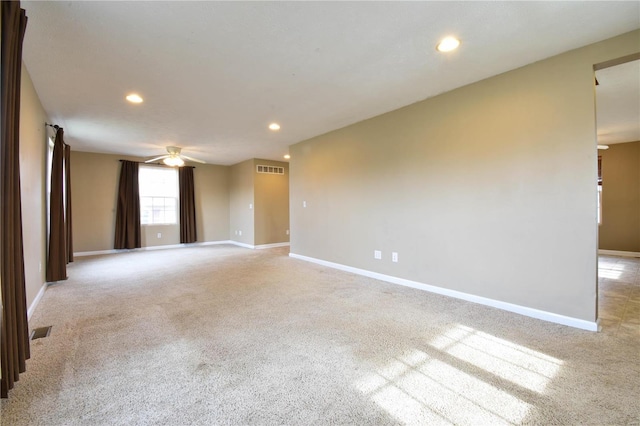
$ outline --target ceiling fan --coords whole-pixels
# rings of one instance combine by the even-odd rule
[[[187,160],[199,163],[206,163],[204,161],[187,156],[181,154],[181,148],[173,146],[168,146],[166,147],[168,154],[163,155],[146,160],[145,163],[149,163],[154,162],[158,160],[163,160],[163,163],[169,166],[176,166],[180,167],[184,165],[184,160]]]

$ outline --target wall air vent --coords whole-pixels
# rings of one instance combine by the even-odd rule
[[[274,174],[284,175],[284,167],[274,166],[261,165],[257,165],[257,173],[261,173]]]

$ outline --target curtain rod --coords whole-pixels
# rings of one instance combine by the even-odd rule
[[[120,159],[119,162],[129,161],[130,162],[135,163],[148,165],[155,166],[168,167],[172,168],[175,166],[169,166],[164,164],[156,163],[149,163],[136,161]],[[191,166],[183,165],[176,168],[196,168],[195,166]]]
[[[54,124],[46,123],[45,121],[45,125],[53,128],[57,130],[60,129],[64,129],[56,124]]]
[[[45,126],[51,127],[55,129],[57,133],[57,130],[63,130],[63,128],[55,124],[52,124],[45,122]],[[63,145],[65,146],[69,146],[71,145],[67,144],[63,139]],[[56,137],[57,135],[56,133]]]

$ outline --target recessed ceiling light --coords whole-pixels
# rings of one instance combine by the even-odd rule
[[[126,100],[133,103],[142,103],[143,101],[143,99],[137,94],[133,93],[126,96]]]
[[[460,41],[457,39],[453,37],[446,37],[440,41],[436,47],[437,50],[441,52],[448,52],[454,50],[460,45]]]
[[[290,159],[291,158],[289,154],[285,154],[287,155],[284,155],[285,160],[286,159]]]
[[[276,131],[280,129],[280,125],[277,123],[272,123],[268,126],[270,130]]]

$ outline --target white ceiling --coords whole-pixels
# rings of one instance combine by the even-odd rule
[[[163,154],[167,145],[182,146],[184,153],[217,164],[232,164],[251,158],[281,159],[291,144],[574,48],[640,28],[640,2],[157,2],[22,2],[29,19],[22,55],[44,107],[53,122],[64,127],[66,140],[74,150],[145,156]],[[463,41],[458,51],[445,55],[434,50],[438,39],[453,34]],[[128,104],[123,96],[136,91],[146,100],[141,105]],[[278,121],[282,128],[277,134],[266,129],[269,122]]]
[[[596,71],[596,77],[599,84],[596,88],[596,108],[598,143],[603,144],[610,144],[636,141],[640,141],[640,59],[627,63]]]

